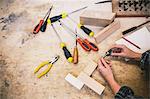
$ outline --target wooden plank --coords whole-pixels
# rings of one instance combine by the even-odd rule
[[[80,16],[80,23],[86,25],[101,26],[103,27],[108,25],[113,21],[115,17],[115,13],[107,12],[108,11],[103,12],[105,11],[93,10],[85,10]]]
[[[79,79],[87,86],[98,94],[101,95],[105,88],[105,87],[92,78],[88,76],[88,75],[83,72],[82,71],[78,77],[78,79]]]
[[[97,65],[98,64],[93,61],[88,61],[88,66],[85,67],[83,71],[85,73],[89,76],[91,76],[95,69],[96,69]]]
[[[100,43],[102,41],[114,32],[120,28],[120,24],[119,20],[114,20],[114,22],[113,22],[102,30],[97,34],[94,36],[95,41],[98,43]]]
[[[75,87],[80,90],[83,86],[85,84],[83,83],[78,79],[69,73],[65,78],[65,80]]]

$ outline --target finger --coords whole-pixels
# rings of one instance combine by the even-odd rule
[[[124,56],[124,54],[122,53],[112,53],[111,56]]]
[[[99,63],[98,68],[100,69],[104,69],[105,68],[100,59],[99,61],[98,65]]]
[[[105,60],[102,58],[101,57],[101,61],[103,65],[107,68],[109,67]]]
[[[124,48],[125,46],[126,45],[119,44],[115,44],[111,46],[110,49],[117,48]]]
[[[109,64],[111,63],[110,60],[106,60],[105,58],[106,63]]]

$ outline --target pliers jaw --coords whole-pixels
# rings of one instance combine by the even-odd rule
[[[59,55],[55,55],[50,62],[52,64],[56,62],[59,58]]]

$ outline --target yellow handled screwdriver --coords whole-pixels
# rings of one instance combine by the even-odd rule
[[[80,11],[89,7],[90,6],[85,6],[83,7],[69,13],[64,12],[60,14],[55,16],[48,19],[48,23],[53,23],[59,20],[67,17],[67,16],[79,11]],[[97,4],[99,4],[111,2],[111,0],[106,0],[102,1],[94,3],[94,5]]]
[[[67,48],[66,45],[61,39],[54,26],[53,25],[52,23],[51,25],[54,31],[59,39],[61,48],[63,49],[64,53],[65,56],[68,61],[68,62],[72,63],[73,62],[73,58],[71,54]]]

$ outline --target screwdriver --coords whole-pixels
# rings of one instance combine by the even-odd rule
[[[80,11],[87,8],[89,6],[85,6],[85,7],[80,8],[76,10],[69,13],[64,12],[59,15],[52,17],[48,19],[48,22],[51,23],[55,22],[59,20],[67,17],[67,16],[79,11]],[[99,4],[104,3],[111,2],[111,0],[105,0],[107,1],[103,1],[95,3],[93,4]]]
[[[75,37],[76,40],[81,46],[85,51],[90,51],[91,50],[89,46],[82,40],[83,39],[79,37],[77,38]],[[66,30],[66,26],[65,28],[64,24],[61,24],[63,23],[59,20],[61,26]],[[73,37],[74,37],[74,33],[77,37],[78,36],[76,32],[76,34],[71,30],[70,30]],[[69,32],[69,34],[70,34],[70,33]]]
[[[44,20],[51,10],[52,7],[51,7],[46,14],[43,19],[40,20],[40,21],[35,27],[33,31],[34,34],[37,34],[40,30],[40,29],[44,22]]]
[[[67,48],[66,45],[61,39],[54,26],[53,25],[52,23],[51,25],[54,31],[59,39],[61,48],[63,49],[64,53],[65,56],[68,61],[68,62],[72,63],[73,62],[73,58],[71,54]]]
[[[79,28],[83,30],[84,32],[85,33],[91,37],[95,36],[94,35],[94,32],[88,28],[81,24],[79,24],[70,17],[68,16],[69,19],[73,22],[77,24]]]
[[[47,27],[47,23],[49,22],[47,22],[50,15],[51,11],[53,7],[54,6],[51,7],[46,19],[40,29],[41,32],[45,32],[45,31]]]
[[[144,25],[150,22],[150,20],[148,21],[147,21],[137,26],[132,27],[122,32],[123,36],[124,35],[131,32]]]
[[[73,55],[73,63],[76,64],[78,63],[78,51],[77,44],[77,40],[76,40],[75,44],[76,42],[76,44],[74,48]],[[76,32],[77,33],[77,30],[75,30]],[[76,36],[76,38],[77,38],[77,34]]]
[[[97,46],[93,43],[89,41],[86,39],[85,39],[80,35],[76,33],[75,34],[73,30],[72,30],[61,21],[59,20],[61,26],[65,29],[67,29],[72,33],[78,36],[79,38],[77,40],[78,42],[84,50],[89,51],[92,49],[94,51],[98,51],[99,50]]]

